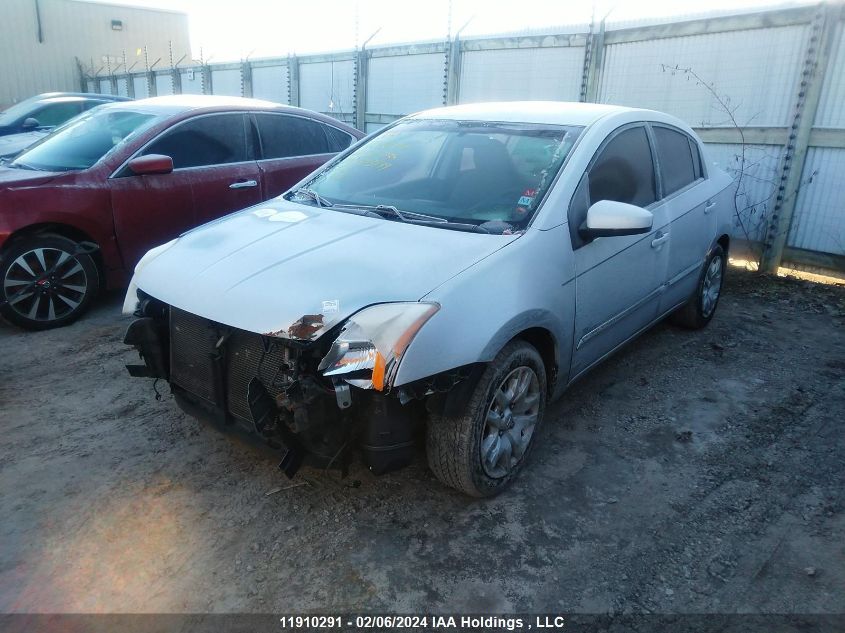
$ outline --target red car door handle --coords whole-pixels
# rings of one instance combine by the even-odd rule
[[[231,184],[229,186],[230,189],[235,189],[256,187],[259,183],[255,180],[244,180],[242,181],[238,181]]]

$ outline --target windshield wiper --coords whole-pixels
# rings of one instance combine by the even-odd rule
[[[407,223],[429,226],[434,226],[440,228],[468,232],[487,234],[491,234],[491,231],[489,231],[482,226],[475,224],[450,221],[449,220],[433,222],[431,221],[410,219]]]
[[[371,210],[365,208],[361,208],[353,206],[349,206],[333,204],[332,209],[339,212],[375,218],[384,220],[383,216],[380,215]]]
[[[290,193],[293,195],[303,195],[310,198],[315,201],[320,208],[327,207],[332,207],[333,203],[330,202],[314,191],[308,188],[303,187],[295,190]]]
[[[375,211],[378,212],[382,212],[386,211],[403,221],[416,220],[421,220],[438,223],[447,223],[450,221],[445,218],[409,211],[401,211],[396,207],[392,205],[387,205],[381,204],[376,206]]]
[[[339,209],[348,209],[353,208],[365,210],[376,213],[380,218],[387,214],[404,222],[417,222],[422,221],[430,223],[440,223],[445,224],[450,222],[445,218],[409,211],[401,211],[393,205],[383,205],[385,204],[373,205],[346,204],[334,203],[333,207]]]
[[[21,169],[28,169],[31,171],[51,171],[48,169],[43,169],[40,167],[33,167],[32,165],[28,165],[17,160],[9,163],[9,167],[18,167]]]
[[[43,170],[27,164],[17,161],[9,163],[8,167],[13,167],[27,170],[38,171],[43,171]]]

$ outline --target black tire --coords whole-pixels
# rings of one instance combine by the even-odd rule
[[[461,415],[454,417],[432,414],[427,424],[426,445],[429,466],[437,478],[446,485],[475,497],[488,497],[499,493],[506,488],[523,467],[530,453],[545,410],[547,392],[545,368],[541,356],[533,346],[523,341],[513,341],[504,347],[483,373]],[[536,386],[533,380],[527,389],[524,402],[533,397],[535,385],[539,395],[535,404],[521,417],[514,410],[507,430],[498,432],[499,437],[506,433],[508,446],[517,447],[510,439],[519,429],[512,420],[518,417],[527,418],[529,413],[536,410],[536,418],[525,446],[506,456],[502,474],[489,472],[490,461],[483,463],[482,450],[483,442],[496,442],[495,433],[488,421],[491,410],[499,408],[499,403],[493,404],[494,396],[506,393],[500,390],[504,381],[512,376],[522,377],[529,376],[522,368],[530,369],[536,377]],[[523,442],[524,434],[517,438]],[[519,404],[515,398],[512,404]]]
[[[726,270],[726,255],[721,245],[716,245],[704,265],[694,294],[687,303],[670,316],[671,322],[679,326],[689,329],[700,329],[705,327],[712,319],[718,305],[719,300]],[[708,303],[705,294],[708,282],[708,273],[712,270],[715,261],[719,262],[718,266],[720,271],[717,283],[715,297],[711,299],[712,303]],[[713,287],[713,279],[709,280],[711,292]]]
[[[0,314],[12,323],[29,330],[42,330],[65,326],[76,320],[87,310],[99,291],[100,281],[97,266],[87,250],[72,240],[56,234],[43,233],[15,240],[0,257]]]

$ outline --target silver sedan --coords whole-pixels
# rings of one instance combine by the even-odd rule
[[[475,497],[501,492],[526,463],[547,406],[580,376],[665,316],[688,328],[704,328],[716,311],[724,275],[732,210],[732,179],[708,160],[706,149],[690,127],[675,118],[658,112],[592,104],[528,102],[468,105],[432,110],[406,117],[359,142],[278,198],[207,224],[149,252],[138,264],[124,309],[137,316],[125,338],[140,351],[143,363],[129,367],[131,375],[166,379],[179,406],[228,430],[241,429],[280,449],[282,469],[291,477],[303,462],[343,468],[356,448],[376,474],[404,465],[412,458],[417,431],[424,433],[429,466],[442,482]]]

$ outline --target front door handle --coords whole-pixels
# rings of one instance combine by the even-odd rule
[[[255,180],[245,180],[243,181],[238,181],[231,184],[229,186],[230,189],[236,189],[256,187],[259,183]]]
[[[716,201],[709,201],[705,204],[704,209],[704,214],[708,214],[714,209],[716,205]]]
[[[651,242],[651,248],[658,248],[669,239],[669,232],[665,233],[658,231],[657,236]]]

